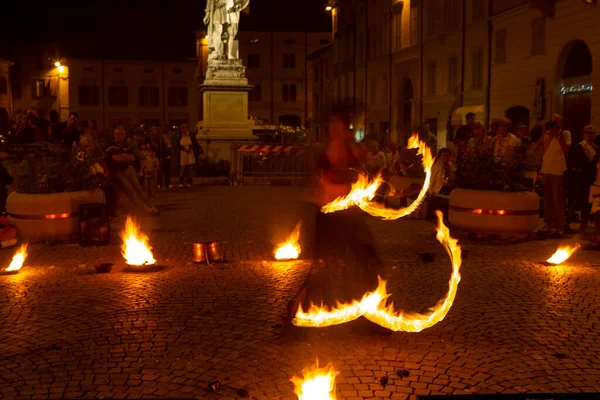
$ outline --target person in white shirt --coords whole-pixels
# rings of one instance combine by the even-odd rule
[[[552,121],[546,123],[546,132],[550,140],[549,144],[544,154],[542,165],[540,172],[543,176],[543,212],[548,234],[561,233],[565,227],[566,215],[566,205],[564,175],[566,168],[566,162],[565,153],[568,146],[559,135],[559,129],[556,122]]]
[[[515,149],[522,143],[514,134],[510,133],[511,122],[508,118],[503,118],[498,123],[496,134],[493,139],[494,159],[497,163],[505,163],[510,164],[513,160]]]
[[[567,146],[565,153],[567,152],[572,144],[571,133],[570,131],[562,129],[562,118],[560,114],[553,114],[551,120],[557,124],[558,130],[558,137],[560,137]]]

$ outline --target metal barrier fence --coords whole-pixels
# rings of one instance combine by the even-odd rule
[[[231,148],[230,180],[232,184],[242,184],[245,177],[280,178],[309,177],[311,173],[311,151],[309,146],[289,145],[238,144],[233,144]]]

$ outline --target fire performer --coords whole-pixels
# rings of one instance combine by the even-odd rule
[[[381,269],[383,265],[376,252],[374,239],[365,221],[366,214],[357,208],[329,214],[321,213],[320,208],[337,197],[346,195],[357,178],[359,172],[365,168],[366,155],[364,151],[354,140],[353,132],[349,129],[350,123],[349,112],[337,111],[330,118],[330,141],[316,157],[315,184],[305,204],[305,211],[304,222],[314,221],[312,228],[305,224],[303,231],[304,242],[302,247],[308,249],[313,258],[313,264],[309,275],[299,291],[288,304],[288,319],[292,320],[301,304],[306,311],[311,301],[316,302],[326,299],[318,298],[319,293],[331,293],[335,290],[341,290],[335,300],[348,301],[361,298],[365,292],[376,290],[378,283],[378,275],[383,276]],[[323,260],[326,268],[320,268]],[[345,257],[348,253],[352,257]],[[343,282],[342,288],[338,285]]]

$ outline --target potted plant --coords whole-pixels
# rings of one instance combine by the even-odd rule
[[[514,147],[508,161],[501,161],[495,160],[492,141],[485,139],[474,149],[470,149],[459,157],[457,172],[457,188],[450,193],[449,204],[449,220],[453,227],[469,232],[480,234],[495,234],[503,236],[526,237],[531,236],[537,227],[539,219],[540,199],[536,193],[525,189],[523,178],[525,155],[524,146]]]

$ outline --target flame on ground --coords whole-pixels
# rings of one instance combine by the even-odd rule
[[[370,183],[367,176],[363,174],[359,175],[358,181],[352,185],[350,193],[343,197],[339,197],[332,202],[321,208],[322,213],[330,213],[347,209],[355,205],[372,216],[379,217],[386,220],[395,220],[411,214],[421,205],[430,187],[431,175],[431,171],[434,161],[430,150],[425,143],[419,140],[418,133],[414,133],[408,141],[408,149],[419,149],[417,154],[423,156],[422,164],[426,175],[423,186],[416,200],[406,207],[399,209],[389,209],[380,203],[370,203],[375,196],[377,190],[383,182],[382,178],[379,176]],[[393,194],[395,190],[391,188]]]
[[[132,220],[131,216],[128,216],[125,225],[125,227],[121,234],[123,241],[121,248],[123,257],[125,258],[127,264],[135,266],[152,265],[156,262],[151,251],[151,247],[148,243],[148,237],[143,233],[139,231],[139,228],[136,223]]]
[[[294,377],[290,380],[294,383],[294,391],[299,400],[336,400],[335,389],[335,377],[339,374],[330,363],[323,368],[318,368],[318,359],[315,365],[312,369],[308,369],[303,370],[304,378]]]
[[[438,218],[437,239],[445,248],[450,257],[452,265],[452,273],[447,294],[427,314],[409,313],[394,310],[393,303],[386,307],[386,301],[390,296],[386,290],[386,282],[380,278],[378,288],[373,292],[366,293],[361,300],[356,300],[351,303],[345,304],[338,303],[332,308],[311,304],[308,311],[304,312],[300,306],[293,321],[293,325],[305,327],[323,327],[336,325],[354,320],[362,316],[379,325],[393,331],[418,332],[430,327],[443,320],[452,306],[460,279],[459,271],[461,264],[461,249],[456,239],[452,238],[448,229],[443,223],[443,216],[441,212],[435,211]]]
[[[560,246],[557,250],[546,262],[557,265],[562,263],[571,257],[573,253],[580,249],[580,244],[578,243],[572,246]]]
[[[300,231],[302,223],[302,220],[300,220],[291,234],[287,242],[279,245],[275,252],[275,258],[278,260],[287,260],[298,259],[301,252],[301,247],[299,244]]]
[[[20,248],[15,254],[13,257],[11,264],[9,266],[5,271],[6,272],[12,272],[20,270],[22,267],[27,255],[26,248],[27,250],[27,244],[22,244]]]

